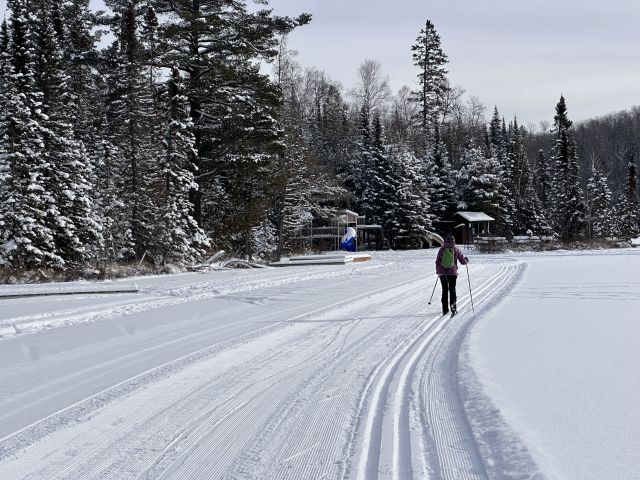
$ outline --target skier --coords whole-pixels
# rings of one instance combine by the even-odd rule
[[[439,277],[442,287],[442,303],[443,315],[447,314],[450,308],[452,316],[457,313],[456,304],[457,297],[456,294],[456,284],[458,272],[457,265],[458,260],[462,265],[466,265],[469,261],[455,245],[455,240],[452,234],[446,235],[444,244],[439,249],[436,259],[436,272]]]

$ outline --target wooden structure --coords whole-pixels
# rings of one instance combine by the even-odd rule
[[[487,237],[495,234],[495,219],[482,212],[458,211],[453,217],[453,228],[452,228],[456,243],[461,244],[472,244],[477,237]]]
[[[298,229],[298,235],[301,249],[310,249],[322,251],[335,251],[340,250],[340,242],[347,228],[351,227],[355,229],[357,234],[357,242],[358,250],[364,249],[369,250],[379,250],[383,248],[384,244],[384,238],[382,227],[378,225],[367,225],[365,217],[350,210],[339,210],[335,216],[329,219],[316,219],[305,226]]]

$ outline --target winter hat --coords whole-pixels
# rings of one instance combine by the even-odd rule
[[[454,237],[452,233],[447,233],[445,237],[445,241],[448,242],[452,242],[454,241]]]

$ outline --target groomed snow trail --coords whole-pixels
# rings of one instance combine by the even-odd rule
[[[362,479],[488,479],[458,392],[457,364],[459,348],[469,325],[489,304],[507,291],[520,266],[514,264],[472,264],[475,312],[472,315],[464,269],[459,280],[459,316],[439,316],[439,290],[431,307],[426,304],[435,278],[431,273],[435,251],[381,256],[377,264],[319,268],[243,274],[247,277],[191,282],[184,276],[171,288],[148,287],[154,298],[105,300],[97,305],[61,306],[55,315],[35,311],[19,317],[27,323],[55,317],[55,335],[87,329],[90,322],[98,333],[107,332],[111,321],[123,322],[122,316],[131,316],[126,341],[132,343],[126,353],[132,361],[153,351],[157,345],[169,352],[148,364],[122,370],[118,379],[87,384],[84,397],[58,397],[61,407],[49,412],[39,405],[36,385],[19,384],[25,405],[12,411],[31,417],[28,423],[16,421],[13,429],[0,436],[0,479],[194,479]],[[222,319],[200,324],[172,319],[180,335],[142,335],[154,328],[144,313],[150,309],[157,318],[194,309],[204,301],[209,312],[224,312]],[[33,332],[27,336],[15,335],[4,343],[16,349],[18,340],[31,347],[44,333]],[[19,379],[16,370],[29,367],[29,362],[0,370],[0,379]],[[71,367],[68,363],[52,353],[65,376]],[[15,408],[8,393],[0,393],[0,403]],[[67,361],[78,361],[91,352],[82,350]],[[101,371],[103,362],[97,363],[85,375]],[[202,343],[193,342],[201,328]],[[167,341],[184,348],[170,350]]]

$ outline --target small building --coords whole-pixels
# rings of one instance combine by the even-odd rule
[[[452,228],[456,242],[460,244],[472,244],[477,236],[490,236],[495,234],[495,219],[483,212],[458,211],[453,215]]]

